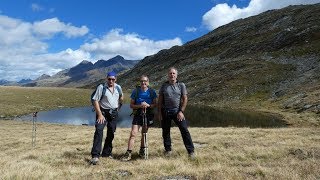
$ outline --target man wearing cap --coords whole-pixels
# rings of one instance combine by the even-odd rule
[[[94,107],[96,114],[95,130],[93,142],[93,146],[91,152],[92,158],[90,162],[94,165],[99,163],[99,156],[112,158],[112,142],[114,138],[114,133],[116,129],[116,121],[118,114],[119,108],[121,107],[123,100],[122,90],[120,85],[116,84],[116,72],[109,72],[107,75],[107,81],[105,84],[101,84],[97,87],[96,92],[92,99],[94,102]],[[107,126],[107,134],[102,152],[101,152],[103,135],[103,131],[105,126]]]

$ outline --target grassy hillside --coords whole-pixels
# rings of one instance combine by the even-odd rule
[[[235,21],[220,27],[201,37],[185,44],[160,51],[156,54],[146,57],[133,68],[119,77],[119,84],[132,89],[140,75],[144,74],[148,75],[153,86],[158,89],[165,80],[168,68],[174,66],[179,69],[178,79],[187,85],[190,103],[221,107],[226,107],[252,109],[257,109],[270,112],[279,112],[291,123],[300,125],[313,120],[309,125],[320,126],[320,104],[319,100],[320,70],[320,4],[311,5],[291,6],[281,9],[268,11],[258,15]]]

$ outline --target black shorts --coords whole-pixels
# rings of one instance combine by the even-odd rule
[[[132,122],[132,125],[138,125],[143,126],[143,116],[141,115],[134,115]],[[151,126],[153,123],[154,114],[147,114],[146,116],[148,124],[148,126]]]

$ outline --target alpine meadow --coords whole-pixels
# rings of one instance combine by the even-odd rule
[[[73,68],[60,72],[56,75],[20,86],[0,86],[0,179],[178,179],[304,179],[313,180],[320,179],[320,7],[320,3],[311,5],[297,5],[275,10],[270,10],[254,16],[234,21],[185,44],[162,50],[155,54],[123,66],[117,65],[117,59],[126,62],[120,55],[113,59],[111,67],[120,69],[117,81],[122,87],[126,104],[130,103],[130,95],[141,75],[148,75],[151,87],[158,93],[161,84],[167,80],[167,70],[172,66],[177,68],[179,81],[184,82],[188,90],[188,105],[207,110],[232,110],[246,112],[258,112],[275,116],[285,122],[285,127],[238,127],[234,125],[209,127],[189,126],[195,148],[195,159],[189,159],[178,127],[172,125],[171,132],[173,155],[167,158],[164,153],[161,127],[151,127],[148,132],[149,158],[145,160],[139,156],[140,131],[137,137],[130,161],[125,162],[120,159],[126,151],[131,128],[117,128],[113,142],[113,159],[101,157],[97,165],[90,165],[92,143],[95,127],[86,125],[73,125],[36,122],[36,138],[33,145],[35,125],[32,121],[24,121],[16,120],[17,117],[35,112],[74,107],[91,106],[90,96],[96,86],[105,80],[101,74],[111,68],[94,69],[95,65],[85,61]],[[206,116],[204,114],[197,117],[191,124],[195,124]],[[197,114],[190,111],[186,115]],[[104,60],[99,64],[108,64]],[[72,70],[74,76],[69,75]]]

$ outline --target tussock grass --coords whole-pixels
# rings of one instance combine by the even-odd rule
[[[193,161],[188,159],[179,131],[176,127],[172,128],[173,154],[170,158],[164,158],[161,134],[161,129],[151,128],[149,132],[149,159],[145,160],[138,158],[139,140],[136,141],[133,153],[133,161],[123,162],[119,159],[125,153],[130,130],[129,128],[117,128],[114,143],[114,159],[101,158],[99,165],[89,165],[90,155],[94,130],[94,126],[75,126],[39,123],[37,127],[37,138],[36,145],[33,149],[31,142],[32,122],[0,120],[0,152],[1,156],[0,163],[0,179],[124,179],[234,179],[318,179],[320,175],[320,131],[316,128],[290,128],[268,129],[231,128],[190,128],[196,148],[197,159]]]
[[[318,127],[295,127],[270,129],[230,128],[189,128],[196,148],[196,160],[192,161],[188,159],[187,154],[177,127],[172,127],[173,156],[169,158],[163,157],[163,148],[160,128],[151,128],[149,132],[149,160],[141,160],[137,154],[141,137],[137,138],[134,149],[133,160],[129,162],[120,161],[121,156],[125,153],[130,130],[129,128],[118,128],[114,140],[114,159],[102,158],[100,164],[95,166],[89,165],[94,130],[94,126],[79,126],[39,123],[37,125],[37,137],[36,146],[32,148],[32,122],[7,120],[0,120],[0,179],[320,179],[320,132]],[[70,107],[90,104],[88,98],[93,90],[77,89],[0,87],[1,94],[0,98],[0,112],[9,116],[28,113],[41,109],[46,110],[61,106]],[[30,101],[29,98],[37,98],[37,101]],[[78,95],[70,98],[74,94]]]

